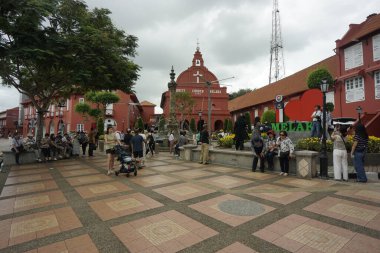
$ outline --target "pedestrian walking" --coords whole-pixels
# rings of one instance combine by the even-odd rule
[[[107,157],[108,166],[107,175],[109,175],[113,173],[114,172],[114,168],[115,152],[115,146],[121,144],[117,137],[113,127],[109,126],[107,129],[107,132],[104,137],[105,142],[105,146]]]
[[[135,135],[133,136],[131,140],[131,144],[133,155],[134,158],[136,159],[139,166],[137,167],[140,169],[143,156],[143,149],[144,139],[139,133],[139,129],[136,129],[135,131]]]
[[[204,164],[208,164],[209,148],[209,133],[207,129],[207,124],[203,124],[203,129],[200,134],[200,140],[201,148],[200,159],[199,163]]]
[[[24,150],[23,141],[19,133],[15,133],[12,139],[11,150],[15,155],[15,161],[17,165],[20,165],[19,157],[20,155]]]
[[[89,149],[88,150],[88,156],[91,157],[93,156],[93,151],[96,150],[96,143],[95,136],[96,134],[93,128],[91,128],[89,133],[88,136]]]
[[[169,153],[172,154],[174,150],[174,146],[175,138],[172,130],[169,134],[168,138],[169,146]]]

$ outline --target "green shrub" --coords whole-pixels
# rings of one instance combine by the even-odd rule
[[[275,123],[276,121],[276,114],[274,110],[268,110],[263,113],[261,118],[261,122],[264,123],[267,121],[269,123]]]
[[[196,123],[194,118],[191,118],[190,123],[190,128],[191,132],[195,133],[196,131]]]
[[[333,84],[333,78],[327,69],[323,67],[319,67],[321,68],[318,68],[309,74],[307,80],[308,87],[311,89],[320,89],[320,84],[321,84],[323,79],[327,79],[327,82],[330,86],[330,88]]]

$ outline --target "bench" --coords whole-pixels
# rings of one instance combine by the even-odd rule
[[[35,153],[34,151],[23,151],[20,155],[20,164],[27,164],[34,163],[36,162],[36,158]],[[9,150],[5,151],[2,151],[3,154],[4,166],[9,166],[14,165],[16,164],[15,160],[15,156],[14,152],[13,152]]]

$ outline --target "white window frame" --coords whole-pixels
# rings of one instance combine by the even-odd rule
[[[355,77],[348,79],[345,80],[345,87],[346,99],[346,103],[350,103],[354,102],[365,101],[365,87],[364,78],[361,76],[355,76]]]
[[[84,131],[84,124],[77,124],[76,127],[76,131],[79,132]]]
[[[344,58],[345,70],[347,70],[355,68],[363,65],[363,49],[362,42],[361,42],[344,49]]]
[[[72,100],[68,99],[67,98],[66,105],[66,110],[69,111],[70,107],[69,109],[70,103],[70,101]]]
[[[79,98],[79,103],[84,103],[85,102],[84,98]]]
[[[375,99],[380,99],[380,70],[376,71],[373,74],[374,83],[375,87]]]
[[[377,61],[380,60],[380,34],[378,34],[372,37],[373,51],[373,61]]]

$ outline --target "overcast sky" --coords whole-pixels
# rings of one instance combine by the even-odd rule
[[[166,90],[171,66],[173,65],[177,76],[183,71],[190,67],[198,38],[205,65],[212,72],[220,79],[232,76],[237,78],[225,82],[230,85],[227,92],[237,91],[242,88],[257,88],[268,84],[272,13],[273,1],[267,0],[85,0],[90,8],[98,7],[107,8],[112,12],[111,17],[117,27],[138,37],[139,41],[138,55],[135,60],[142,68],[139,79],[136,84],[135,90],[140,101],[147,100],[156,104],[156,111],[161,112],[159,108],[161,94]],[[350,23],[362,23],[370,13],[379,13],[379,2],[374,0],[279,0],[279,4],[284,51],[285,67],[285,75],[287,76],[324,59],[334,54],[335,40],[341,38],[347,30]],[[19,96],[17,91],[9,88],[0,87],[0,111],[16,106]]]

